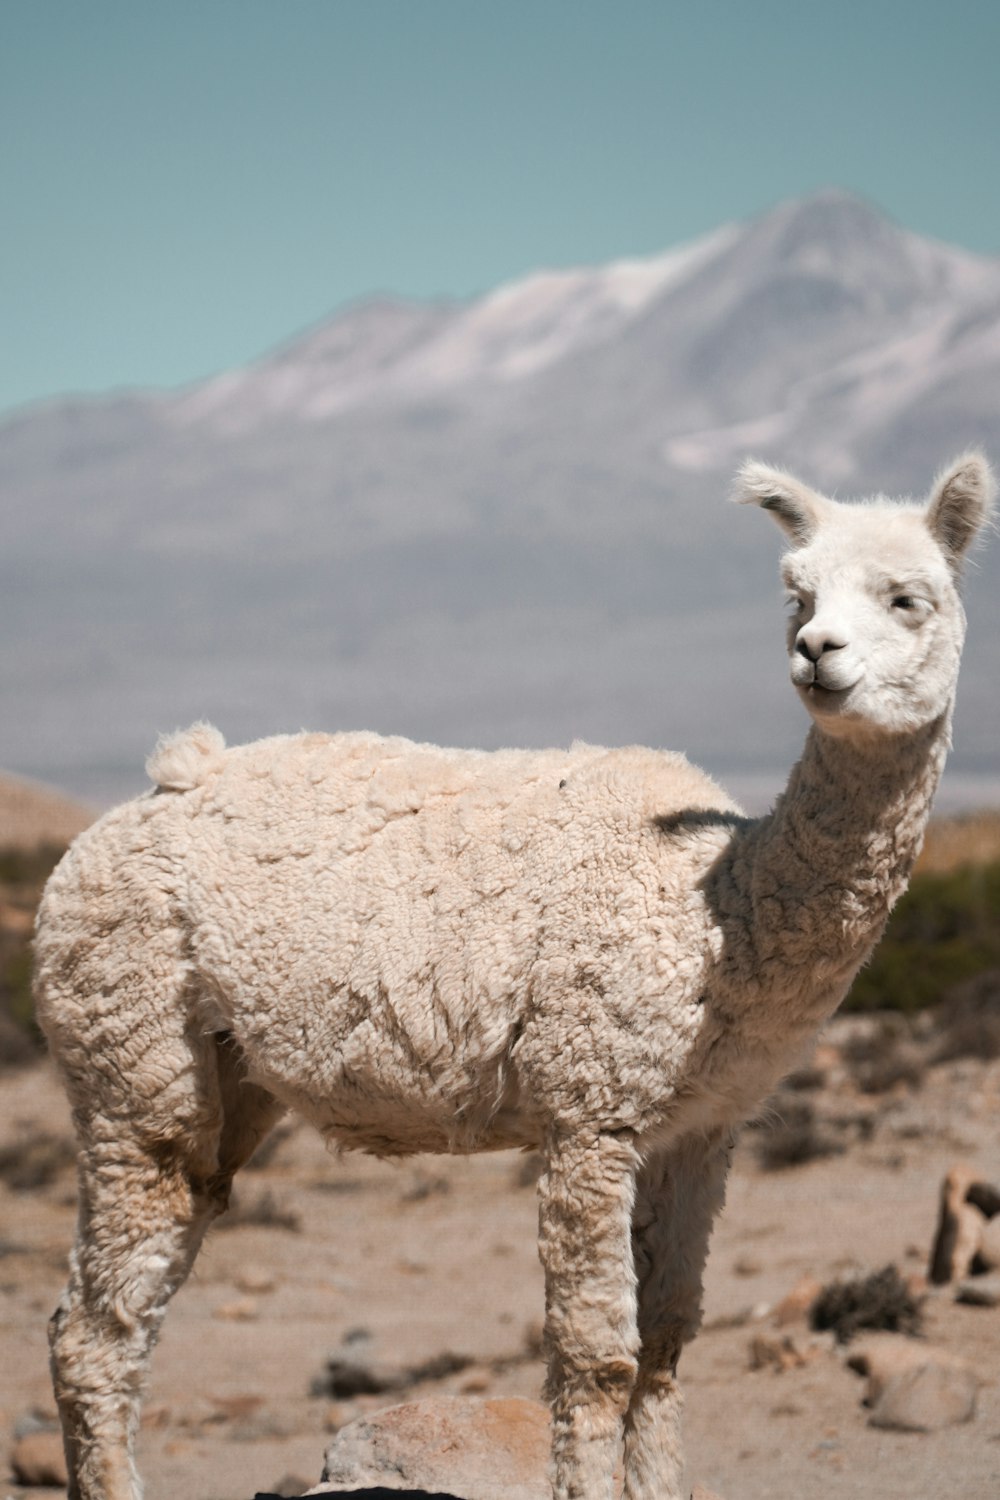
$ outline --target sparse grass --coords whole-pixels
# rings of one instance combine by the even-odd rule
[[[879,1271],[865,1277],[844,1282],[836,1281],[824,1287],[810,1308],[810,1325],[817,1331],[832,1330],[840,1343],[847,1343],[860,1330],[881,1330],[917,1336],[921,1330],[921,1308],[894,1265],[890,1264]]]

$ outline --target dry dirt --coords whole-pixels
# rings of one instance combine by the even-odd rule
[[[371,1333],[370,1356],[381,1364],[413,1367],[447,1351],[473,1361],[459,1372],[413,1386],[412,1394],[473,1392],[538,1396],[543,1375],[536,1348],[542,1301],[530,1159],[508,1154],[470,1159],[422,1159],[393,1167],[358,1157],[332,1158],[305,1126],[289,1125],[267,1165],[243,1173],[237,1192],[242,1222],[212,1232],[192,1277],[173,1304],[154,1362],[139,1450],[151,1500],[245,1500],[291,1475],[316,1483],[328,1434],[353,1416],[404,1399],[397,1393],[337,1400],[309,1394],[328,1353],[359,1328]],[[1000,1177],[997,1146],[1000,1063],[963,1061],[932,1068],[916,1092],[907,1083],[877,1098],[857,1094],[842,1076],[813,1097],[852,1145],[845,1153],[778,1171],[763,1171],[757,1161],[758,1132],[745,1132],[708,1264],[704,1330],[682,1359],[690,1476],[730,1500],[927,1500],[948,1493],[970,1500],[1000,1496],[1000,1310],[956,1305],[948,1287],[932,1294],[924,1307],[927,1337],[972,1362],[982,1381],[976,1416],[970,1424],[924,1435],[879,1431],[867,1426],[863,1381],[845,1366],[843,1351],[824,1346],[797,1369],[750,1369],[753,1336],[773,1331],[772,1307],[806,1274],[824,1282],[895,1262],[904,1274],[924,1272],[935,1225],[939,1181],[952,1162],[965,1158],[989,1181]],[[0,1182],[0,1281],[3,1290],[0,1428],[4,1435],[0,1495],[28,1495],[11,1482],[5,1466],[15,1425],[33,1411],[51,1416],[44,1327],[60,1288],[74,1217],[74,1176],[66,1157],[68,1114],[47,1062],[0,1077],[0,1150],[7,1180]],[[782,1329],[803,1349],[810,1338],[804,1321]]]

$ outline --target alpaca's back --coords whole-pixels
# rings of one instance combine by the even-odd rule
[[[534,1138],[537,1123],[513,1059],[541,986],[593,992],[641,1006],[644,970],[690,941],[692,865],[712,849],[677,856],[675,907],[664,887],[656,820],[692,807],[731,807],[722,793],[681,758],[644,750],[464,752],[363,735],[284,737],[226,751],[185,791],[160,791],[112,814],[80,843],[54,878],[42,907],[39,938],[40,1012],[58,1052],[61,1032],[91,1025],[67,991],[74,949],[105,933],[97,968],[135,967],[130,1028],[140,1030],[181,992],[186,1027],[234,1036],[251,1077],[343,1142],[391,1152],[519,1143]],[[185,971],[163,977],[163,952]],[[148,985],[141,980],[148,954],[154,959]],[[105,1021],[102,1045],[115,1043]]]

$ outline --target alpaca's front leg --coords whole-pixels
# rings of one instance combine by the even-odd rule
[[[637,1184],[633,1237],[638,1293],[638,1317],[641,1342],[638,1375],[628,1411],[625,1430],[625,1500],[684,1500],[681,1395],[676,1372],[682,1345],[694,1336],[700,1321],[703,1271],[713,1219],[722,1205],[730,1154],[720,1139],[691,1138],[644,1163]]]
[[[556,1500],[612,1500],[614,1468],[621,1458],[622,1424],[635,1378],[638,1341],[631,1245],[631,1221],[637,1158],[630,1135],[601,1135],[585,1138],[558,1136],[548,1143],[546,1168],[540,1180],[540,1251],[546,1279],[546,1339],[549,1361],[548,1393],[552,1407],[553,1439],[553,1493]]]

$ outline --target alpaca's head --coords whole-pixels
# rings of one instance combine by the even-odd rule
[[[911,732],[939,717],[951,703],[966,624],[957,588],[963,558],[989,515],[996,489],[988,464],[979,454],[970,454],[954,463],[935,484],[925,504],[880,499],[846,505],[823,496],[782,471],[752,461],[738,475],[736,499],[769,509],[792,543],[781,564],[789,599],[788,643],[792,681],[817,724],[827,732],[858,738]]]

